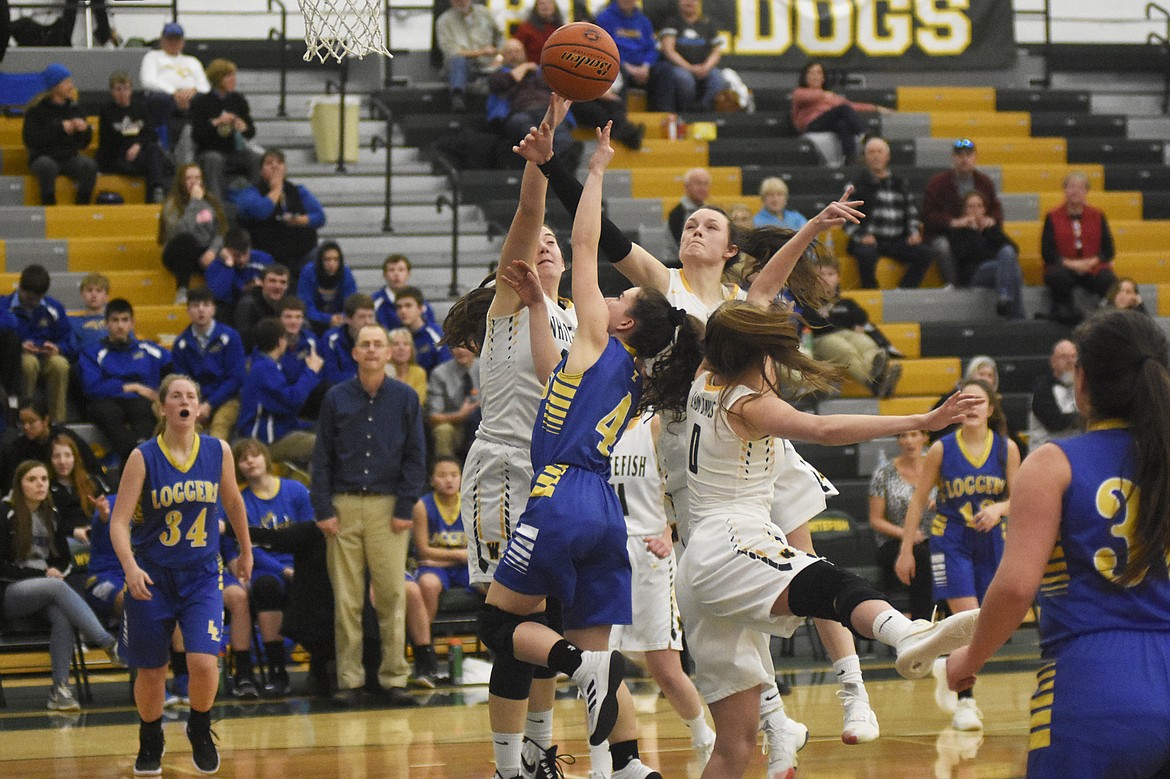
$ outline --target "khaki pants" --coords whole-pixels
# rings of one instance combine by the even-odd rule
[[[868,335],[852,330],[839,330],[814,338],[814,356],[819,360],[831,362],[843,366],[849,376],[864,387],[868,387],[873,378],[872,373],[873,359],[882,350]]]
[[[406,687],[409,670],[405,657],[405,565],[410,532],[395,533],[390,527],[396,499],[392,496],[335,495],[333,502],[339,524],[339,535],[327,539],[327,563],[335,600],[335,636],[338,688],[343,689],[359,688],[366,681],[362,663],[362,615],[365,593],[365,572],[369,572],[375,608],[379,622],[382,652],[379,680],[383,688]]]
[[[230,442],[239,416],[240,404],[238,399],[234,398],[226,401],[213,412],[209,425],[208,433],[215,438]]]
[[[302,430],[289,433],[269,446],[270,457],[273,462],[288,461],[303,467],[309,463],[315,444],[316,437],[314,433]]]
[[[67,415],[66,400],[70,367],[66,358],[60,355],[44,356],[22,353],[21,358],[23,385],[23,398],[34,397],[39,378],[44,374],[46,381],[46,396],[53,423],[64,424]]]

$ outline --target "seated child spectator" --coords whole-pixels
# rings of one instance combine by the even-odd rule
[[[1001,316],[1010,319],[1022,319],[1025,315],[1022,299],[1023,277],[1015,244],[1008,238],[999,224],[987,218],[987,206],[982,194],[972,190],[964,197],[964,215],[968,218],[963,226],[952,226],[947,234],[956,274],[955,284],[959,287],[977,286],[995,290],[997,294],[996,312]]]
[[[1144,305],[1136,282],[1131,277],[1120,277],[1111,285],[1102,302],[1102,308],[1123,309],[1130,309],[1148,315],[1148,311]]]
[[[352,355],[357,335],[363,327],[374,324],[374,309],[372,299],[363,293],[354,293],[345,300],[344,309],[344,320],[342,324],[327,331],[322,337],[324,349],[322,356],[324,360],[323,378],[330,384],[336,384],[357,376],[357,365]]]
[[[319,247],[316,260],[309,263],[303,268],[298,281],[297,295],[306,303],[306,317],[319,335],[331,328],[340,326],[344,320],[343,308],[345,300],[358,291],[352,271],[346,266],[340,246],[335,241],[325,241]]]
[[[0,317],[9,312],[15,319],[16,334],[21,346],[22,395],[27,398],[34,396],[40,377],[45,377],[46,395],[55,421],[65,422],[67,412],[66,403],[70,366],[66,357],[72,344],[72,330],[63,304],[48,295],[51,281],[49,272],[40,264],[29,264],[20,274],[17,291],[0,299]]]
[[[160,217],[158,243],[163,246],[162,263],[176,278],[175,304],[184,304],[192,275],[201,272],[212,263],[222,247],[228,221],[218,196],[204,186],[204,174],[197,165],[189,164],[178,168],[172,189],[164,203]]]
[[[420,589],[426,611],[428,630],[437,613],[439,597],[445,589],[470,587],[467,565],[467,546],[460,504],[461,469],[458,461],[451,457],[438,456],[431,470],[432,491],[421,498],[413,509],[413,536],[417,566],[414,575]],[[427,686],[431,686],[438,673],[438,666],[433,647],[428,643],[416,647],[414,677]]]
[[[55,436],[51,444],[50,467],[50,491],[62,522],[66,524],[71,532],[76,529],[88,527],[94,511],[96,499],[107,492],[103,479],[92,479],[72,435],[63,433]]]
[[[473,352],[463,346],[455,346],[451,348],[453,359],[439,365],[430,374],[427,391],[427,421],[430,427],[433,443],[433,455],[449,458],[465,454],[475,436],[480,418],[479,381],[479,368],[478,359]]]
[[[901,366],[891,361],[889,352],[879,340],[888,344],[888,340],[870,322],[867,312],[853,300],[841,297],[839,287],[839,268],[836,258],[822,255],[818,260],[818,270],[823,282],[836,292],[835,300],[820,310],[803,310],[802,315],[812,331],[814,358],[839,364],[850,378],[870,390],[876,397],[885,398],[893,394],[902,372]]]
[[[293,479],[281,479],[274,475],[268,449],[264,444],[254,439],[242,439],[233,448],[239,475],[247,486],[242,490],[249,526],[275,530],[297,523],[313,523],[315,519],[307,488]],[[268,682],[263,693],[268,696],[282,696],[288,693],[289,680],[286,668],[284,640],[281,636],[282,609],[286,607],[289,584],[295,576],[294,556],[289,552],[278,552],[261,549],[256,553],[251,584],[252,610],[256,613],[268,667]],[[241,659],[236,666],[238,674],[240,667]]]
[[[173,171],[173,166],[159,141],[156,131],[151,125],[148,108],[145,98],[134,95],[130,75],[123,71],[116,71],[110,76],[109,85],[111,100],[104,103],[99,113],[99,144],[96,155],[99,170],[104,173],[114,173],[145,177],[146,186],[146,203],[158,203],[164,200]]]
[[[302,466],[309,463],[316,436],[309,431],[310,425],[299,418],[299,413],[309,395],[321,380],[322,358],[314,353],[305,360],[307,369],[294,381],[290,381],[281,368],[280,361],[287,349],[283,327],[277,319],[265,319],[256,327],[256,347],[240,396],[240,412],[237,428],[237,435],[257,439],[269,446],[271,459],[278,461],[290,461]]]
[[[418,364],[415,358],[413,337],[409,330],[403,327],[399,327],[389,332],[390,359],[387,365],[387,374],[411,387],[419,396],[420,404],[425,407],[427,399],[427,385],[428,379],[425,371]]]
[[[171,365],[171,353],[154,342],[138,339],[133,335],[134,321],[132,304],[122,298],[116,298],[107,305],[106,316],[108,336],[83,350],[79,361],[84,392],[89,399],[89,409],[94,422],[110,442],[113,452],[123,461],[136,446],[154,433],[155,421],[152,405],[156,398],[162,375]]]
[[[427,323],[422,313],[426,304],[423,294],[417,287],[406,286],[396,291],[395,309],[402,326],[411,332],[414,342],[417,363],[429,374],[438,365],[451,359],[451,354],[447,347],[441,343],[443,335],[441,327]]]
[[[262,271],[258,285],[253,288],[239,299],[234,315],[234,325],[240,334],[244,344],[246,354],[250,354],[255,346],[254,331],[260,320],[279,317],[281,301],[286,297],[289,285],[290,275],[288,268],[278,262],[274,262]]]
[[[259,172],[260,159],[247,142],[255,136],[256,129],[246,98],[236,90],[237,70],[235,63],[225,59],[215,59],[206,67],[206,75],[212,90],[196,95],[192,100],[189,114],[198,161],[205,174],[207,189],[221,198],[225,197],[228,173],[245,177],[249,182],[255,180]]]
[[[125,587],[124,571],[114,551],[109,535],[109,521],[116,494],[96,496],[91,521],[88,527],[74,530],[74,537],[83,542],[88,543],[90,548],[84,596],[86,601],[99,617],[107,621],[120,621],[123,610]]]
[[[68,314],[72,332],[70,353],[78,356],[88,346],[99,341],[107,335],[105,316],[105,307],[109,300],[110,286],[109,279],[100,273],[89,273],[84,276],[79,284],[81,301],[83,306],[82,310]]]
[[[27,149],[30,172],[38,181],[41,206],[56,205],[56,179],[59,174],[73,179],[77,187],[75,203],[81,205],[90,203],[95,185],[98,169],[97,162],[82,153],[91,143],[93,132],[84,113],[75,101],[76,88],[70,71],[62,65],[54,63],[47,66],[43,72],[47,90],[33,98],[25,112],[22,128],[23,143]]]
[[[408,287],[412,269],[411,261],[403,254],[390,254],[383,262],[382,271],[386,284],[372,296],[375,307],[376,321],[389,332],[402,326],[396,311],[396,294],[400,290]],[[423,307],[423,319],[429,326],[437,326],[437,321],[431,306],[424,302]]]
[[[206,285],[213,293],[217,307],[217,318],[226,324],[234,326],[235,311],[238,301],[258,286],[264,270],[273,263],[272,255],[252,247],[250,236],[246,230],[240,227],[230,227],[223,237],[223,245],[220,251],[204,270]]]
[[[216,307],[211,290],[197,287],[189,292],[187,308],[190,323],[174,342],[172,353],[175,371],[193,378],[199,385],[203,399],[198,412],[200,424],[206,427],[211,436],[229,441],[240,413],[238,396],[246,369],[246,360],[241,338],[234,329],[216,320]]]
[[[41,399],[25,399],[18,409],[18,436],[7,439],[0,450],[0,484],[10,484],[17,465],[26,460],[37,460],[49,466],[52,460],[52,442],[60,436],[67,436],[72,439],[89,474],[101,482],[102,491],[108,490],[109,486],[101,466],[89,445],[67,426],[52,421],[47,404]]]

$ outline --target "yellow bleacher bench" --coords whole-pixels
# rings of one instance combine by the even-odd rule
[[[975,139],[982,158],[984,138],[1027,138],[1031,136],[1031,115],[1026,112],[942,111],[930,113],[931,133],[932,137],[949,139],[967,137]]]
[[[641,150],[633,151],[619,144],[615,145],[614,157],[610,167],[615,169],[666,168],[675,168],[681,166],[692,167],[706,167],[708,162],[707,142],[688,140],[675,141],[654,139],[644,141]]]
[[[689,167],[651,167],[631,169],[631,196],[638,198],[665,198],[676,192],[676,198],[681,198],[683,193],[683,179]],[[707,168],[712,180],[709,197],[742,197],[742,170],[738,167],[717,167]]]
[[[897,110],[904,112],[927,112],[946,111],[991,112],[995,110],[996,101],[995,88],[973,87],[935,87],[903,86],[897,88]]]
[[[897,361],[903,368],[902,375],[895,392],[898,397],[913,395],[921,396],[930,395],[937,397],[953,389],[961,374],[961,360],[957,357],[928,358],[909,359]],[[848,379],[842,387],[842,397],[872,397],[872,392]]]
[[[1059,164],[1050,164],[1022,163],[1019,159],[1031,159],[1025,155],[1014,160],[1010,160],[1001,165],[1002,179],[1002,191],[1013,193],[1032,193],[1052,190],[1060,192],[1063,188],[1063,180],[1068,173],[1075,170],[1083,173],[1089,178],[1091,187],[1096,192],[1104,187],[1104,166],[1100,164],[1086,164],[1068,165],[1061,159]],[[982,155],[982,145],[980,145],[980,161],[984,162]]]
[[[48,238],[157,238],[160,205],[128,204],[101,206],[73,206],[61,205],[46,209],[45,231]]]

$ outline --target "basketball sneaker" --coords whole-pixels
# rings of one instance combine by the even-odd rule
[[[959,699],[957,693],[950,690],[948,685],[946,663],[946,658],[940,656],[932,665],[932,675],[935,679],[934,698],[937,706],[946,713],[953,715],[956,711]]]
[[[164,707],[167,708],[189,705],[190,702],[188,693],[189,683],[189,675],[186,674],[177,675],[172,679],[170,687],[164,698]]]
[[[762,728],[765,734],[764,753],[768,755],[768,779],[792,779],[798,762],[797,754],[807,743],[809,733],[806,726],[789,718],[783,710],[777,710],[768,715],[764,720]]]
[[[959,698],[952,719],[952,728],[957,731],[979,731],[983,729],[983,716],[976,704],[974,698]]]
[[[618,711],[618,689],[623,680],[625,664],[623,655],[616,651],[583,651],[580,665],[571,677],[581,691],[586,703],[590,746],[597,746],[607,739],[616,722]]]
[[[214,774],[219,770],[220,760],[215,741],[215,733],[209,728],[193,728],[188,723],[187,730],[187,735],[192,747],[192,762],[198,771],[205,774]]]
[[[713,735],[708,741],[692,744],[692,748],[694,749],[700,772],[705,768],[711,757],[715,744],[715,739]]]
[[[864,692],[855,691],[856,685],[848,685],[846,689],[838,690],[837,695],[841,699],[844,710],[844,723],[841,737],[844,744],[853,745],[871,742],[877,739],[880,733],[878,721]]]
[[[554,744],[547,750],[541,749],[539,744],[525,736],[522,743],[521,768],[520,779],[556,779],[563,776],[563,771],[558,761],[570,764],[575,763],[575,758],[569,755],[557,755],[558,746]]]
[[[929,674],[935,659],[969,643],[979,614],[979,608],[956,614],[936,623],[931,623],[924,620],[916,620],[898,642],[895,648],[897,655],[894,666],[900,675],[908,679],[921,679]]]
[[[81,708],[72,691],[68,684],[63,684],[52,688],[47,704],[47,708],[54,711],[79,711]]]
[[[658,772],[646,766],[637,757],[628,763],[622,769],[613,771],[612,775],[612,779],[662,779],[662,775]]]
[[[140,744],[134,767],[134,776],[157,776],[162,774],[161,760],[165,753],[165,740],[161,724],[156,727],[149,727],[144,724],[140,725],[139,740]]]

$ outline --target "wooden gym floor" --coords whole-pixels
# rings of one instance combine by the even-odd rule
[[[321,777],[412,779],[487,779],[493,775],[485,686],[415,693],[421,706],[413,709],[380,709],[376,700],[350,710],[335,709],[326,702],[295,697],[280,701],[218,702],[213,713],[222,759],[219,776],[252,779],[314,779]],[[810,727],[811,739],[800,755],[799,776],[838,779],[889,777],[920,779],[959,777],[1004,778],[1023,776],[1026,764],[1029,699],[1034,688],[1033,670],[1038,663],[1032,630],[1024,646],[1009,647],[977,685],[976,696],[987,726],[982,733],[956,733],[933,701],[933,680],[911,682],[896,677],[884,652],[863,660],[871,702],[881,724],[881,739],[868,745],[846,746],[840,740],[841,712],[831,671],[806,657],[793,659],[781,674],[794,688],[784,699],[789,713]],[[125,674],[102,677],[94,684],[95,701],[78,715],[49,714],[44,708],[48,682],[41,678],[5,683],[10,707],[0,710],[0,776],[27,779],[102,779],[131,776],[137,741],[137,718],[129,699]],[[641,755],[668,778],[699,776],[685,727],[650,681],[633,683],[641,728]],[[563,753],[577,756],[576,764],[563,766],[569,779],[588,777],[588,759],[582,711],[570,685],[563,685],[556,705],[555,738]],[[184,731],[185,713],[173,713],[165,724],[168,751],[164,760],[164,776],[196,776]],[[763,777],[767,760],[760,755],[745,776]]]

